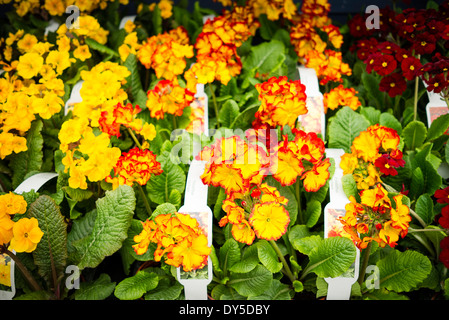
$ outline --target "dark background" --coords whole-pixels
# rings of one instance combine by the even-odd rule
[[[370,5],[376,5],[380,8],[387,6],[393,7],[394,1],[398,7],[405,8],[411,7],[418,8],[425,8],[427,1],[425,0],[399,0],[395,1],[389,0],[327,0],[331,5],[330,17],[334,20],[344,23],[349,15],[365,11],[365,8]],[[200,7],[209,8],[219,13],[220,13],[223,7],[220,3],[209,0],[199,0]],[[133,0],[130,0],[130,4],[122,8],[124,14],[134,14],[136,11],[136,6]],[[11,3],[7,5],[0,5],[0,18],[4,18],[4,13],[11,9],[12,4]],[[189,0],[189,9],[193,11],[195,0]],[[148,3],[159,2],[157,1],[147,0],[143,3]],[[299,4],[303,1],[298,0],[294,0],[295,3]],[[435,0],[435,2],[440,3],[443,1],[441,0]],[[175,0],[174,3],[179,3]]]

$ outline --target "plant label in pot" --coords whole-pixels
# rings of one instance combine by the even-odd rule
[[[200,177],[204,171],[206,162],[204,161],[193,160],[190,166],[187,179],[184,204],[177,212],[188,214],[197,220],[202,231],[206,236],[208,240],[208,245],[212,246],[212,219],[213,215],[211,209],[207,206],[208,186],[203,183]],[[177,279],[184,287],[185,296],[186,300],[207,300],[207,287],[213,277],[211,260],[208,256],[208,262],[203,268],[196,270],[185,272],[182,267],[177,267]]]
[[[311,68],[307,68],[303,66],[299,66],[298,69],[300,79],[302,84],[306,85],[306,96],[307,94],[306,104],[308,111],[307,113],[298,117],[298,121],[303,130],[307,132],[313,132],[320,134],[324,137],[325,135],[325,120],[324,111],[323,96],[319,89],[319,83],[317,75],[315,70]]]
[[[343,171],[340,167],[341,156],[345,153],[343,149],[326,149],[326,156],[329,158],[333,158],[335,163],[335,171],[333,176],[329,183],[330,201],[326,206],[324,210],[324,237],[327,238],[337,236],[344,236],[343,225],[339,222],[339,217],[344,216],[346,211],[345,206],[349,201],[343,189],[342,183]],[[325,280],[328,284],[327,300],[350,300],[351,286],[358,280],[359,266],[359,250],[357,250],[356,260],[350,268],[343,274],[335,278],[325,278]]]

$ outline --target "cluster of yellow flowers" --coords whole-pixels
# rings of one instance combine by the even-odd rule
[[[0,245],[6,245],[9,250],[13,250],[17,252],[31,252],[35,250],[43,235],[43,233],[38,225],[38,221],[35,217],[29,218],[22,217],[15,222],[11,219],[16,215],[21,215],[25,213],[27,209],[27,204],[22,196],[10,192],[6,194],[0,195]]]
[[[78,0],[47,0],[43,1],[35,0],[0,0],[0,5],[9,3],[14,2],[14,6],[18,15],[22,17],[29,13],[33,13],[38,12],[41,10],[46,10],[50,16],[60,16],[64,14],[68,6],[73,5],[77,6],[81,12],[90,12],[98,8],[105,9],[109,2],[114,2],[111,0],[94,0],[90,1]],[[120,0],[120,4],[128,4],[129,0]]]
[[[27,150],[25,135],[30,128],[32,121],[39,117],[43,119],[48,119],[53,115],[61,110],[63,103],[61,97],[65,94],[64,84],[61,78],[64,72],[75,60],[71,58],[69,52],[53,49],[53,45],[47,42],[40,42],[33,34],[26,34],[22,29],[14,34],[10,33],[6,39],[1,39],[0,43],[4,43],[3,58],[0,64],[6,72],[4,78],[0,78],[0,158],[2,159],[14,152],[18,153]]]
[[[78,18],[76,22],[78,28],[74,28],[68,29],[66,24],[61,24],[57,31],[57,43],[59,51],[69,52],[73,51],[74,57],[82,61],[91,58],[92,55],[87,44],[85,43],[85,39],[89,38],[94,40],[101,44],[106,44],[109,31],[101,27],[97,20],[93,17],[88,15],[83,15]]]
[[[274,21],[279,19],[281,15],[285,18],[290,20],[297,12],[297,8],[293,0],[248,0],[247,4],[253,11],[256,17],[258,17],[262,14],[266,14],[267,18]]]
[[[138,33],[134,31],[136,27],[136,25],[130,20],[129,20],[125,23],[124,30],[126,31],[127,35],[126,35],[122,45],[118,49],[121,60],[121,61],[125,61],[128,57],[130,53],[131,54],[137,55],[138,50],[140,49],[142,45],[138,42],[137,34]]]
[[[143,10],[145,6],[148,6],[148,8],[151,12],[155,10],[156,6],[157,6],[160,11],[160,14],[163,19],[167,19],[171,17],[173,13],[172,8],[173,10],[173,1],[171,0],[160,0],[158,3],[154,2],[148,5],[141,3],[139,4],[137,9],[137,13],[139,13]]]

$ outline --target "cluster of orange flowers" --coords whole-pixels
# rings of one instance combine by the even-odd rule
[[[143,123],[141,119],[136,118],[136,116],[141,110],[137,104],[134,109],[131,103],[128,103],[125,105],[118,103],[113,109],[112,113],[106,110],[102,112],[100,117],[98,121],[100,127],[103,132],[107,133],[111,136],[121,137],[120,129],[122,125],[123,126],[141,134],[146,140],[153,140],[156,135],[156,131],[153,124]]]
[[[29,218],[22,217],[19,220],[13,221],[12,217],[16,215],[21,215],[25,213],[28,205],[22,196],[10,192],[0,196],[0,245],[9,245],[9,250],[13,250],[17,252],[31,252],[35,250],[43,235],[42,231],[38,225],[38,221],[35,217]]]
[[[363,131],[354,139],[350,153],[345,153],[342,157],[340,165],[344,174],[352,174],[359,190],[363,189],[367,189],[379,183],[382,175],[397,175],[396,168],[405,166],[405,162],[402,158],[402,153],[399,148],[400,137],[395,130],[387,127],[376,124]]]
[[[330,10],[330,4],[325,0],[308,0],[303,2],[301,9],[301,15],[294,19],[294,23],[290,30],[290,34],[291,42],[294,47],[300,62],[305,63],[304,59],[309,51],[314,51],[323,52],[330,44],[336,49],[340,49],[343,41],[343,37],[340,32],[338,27],[332,24],[328,14]],[[319,34],[318,30],[323,31],[327,34],[327,38],[325,42]]]
[[[151,117],[158,119],[163,119],[166,113],[175,115],[176,116],[182,116],[184,108],[188,107],[194,101],[194,94],[188,89],[181,87],[176,81],[166,80],[161,80],[156,84],[155,88],[147,92],[147,100],[146,105],[150,111]]]
[[[396,246],[399,237],[405,237],[408,231],[409,223],[411,219],[409,207],[402,202],[403,195],[400,194],[393,197],[394,205],[388,196],[388,192],[379,183],[373,188],[360,191],[360,203],[357,202],[353,196],[350,196],[350,202],[345,206],[346,212],[345,216],[340,218],[344,229],[351,237],[354,242],[359,249],[364,249],[371,241],[375,241],[382,247],[388,245],[392,248]]]
[[[156,156],[149,149],[142,149],[135,147],[127,152],[123,152],[113,169],[114,173],[106,178],[106,182],[112,183],[114,190],[120,185],[125,184],[131,186],[135,183],[142,185],[146,184],[152,175],[158,175],[162,173],[161,164],[156,160]]]
[[[256,84],[255,87],[259,93],[259,100],[261,101],[261,105],[255,115],[257,122],[268,124],[272,127],[288,125],[293,128],[299,115],[307,113],[305,87],[299,80],[291,81],[285,76],[281,76],[279,77],[272,77],[265,82]]]
[[[343,62],[342,57],[342,53],[330,49],[326,49],[322,52],[314,50],[308,52],[305,57],[306,62],[305,66],[309,68],[313,68],[316,72],[322,86],[330,82],[342,82],[342,75],[350,76],[352,74],[352,70],[347,63]]]
[[[330,176],[329,171],[330,163],[329,159],[324,157],[325,151],[324,141],[318,137],[316,133],[312,132],[307,133],[301,130],[293,129],[292,131],[295,136],[292,141],[288,141],[287,136],[284,136],[284,140],[279,144],[274,159],[277,170],[272,176],[284,186],[291,185],[296,182],[298,176],[302,180],[305,190],[309,192],[317,192],[326,182]]]
[[[228,223],[232,224],[231,232],[233,236],[237,241],[251,245],[256,237],[260,239],[271,240],[278,240],[286,231],[290,221],[290,217],[288,212],[284,206],[289,200],[282,196],[276,188],[264,183],[259,186],[255,186],[252,191],[236,201],[228,197],[223,202],[222,208],[227,214],[220,219],[219,224],[222,228]]]
[[[159,214],[153,219],[142,222],[143,228],[142,232],[133,238],[136,243],[133,247],[137,254],[141,255],[147,252],[150,243],[156,243],[157,247],[154,253],[154,257],[155,261],[160,261],[164,257],[167,264],[177,267],[182,266],[184,271],[188,272],[194,270],[203,268],[207,263],[207,259],[212,249],[208,245],[208,240],[204,232],[200,227],[196,219],[187,214],[177,213],[173,214]]]
[[[187,81],[187,88],[194,92],[197,83],[207,84],[217,80],[226,86],[232,77],[240,74],[242,66],[241,60],[237,53],[237,48],[252,34],[247,24],[242,20],[228,20],[233,18],[240,19],[239,15],[233,15],[229,12],[227,16],[219,16],[208,20],[204,25],[202,31],[198,36],[194,46],[196,50],[196,63],[190,69],[186,71],[184,76]]]
[[[324,94],[324,98],[323,101],[325,114],[328,109],[334,110],[341,106],[348,106],[353,110],[357,110],[361,103],[357,96],[358,92],[353,88],[345,88],[342,84],[332,89],[327,93]]]
[[[223,203],[223,210],[228,214],[220,220],[220,226],[225,226],[228,222],[233,225],[231,230],[235,240],[248,244],[252,243],[256,237],[268,240],[278,240],[285,232],[290,220],[289,215],[284,206],[287,204],[287,199],[283,198],[275,188],[263,183],[265,176],[271,175],[284,186],[292,185],[300,177],[303,181],[305,190],[311,192],[316,191],[323,186],[330,177],[329,170],[330,164],[329,159],[324,158],[324,142],[315,134],[293,129],[295,139],[289,142],[286,135],[280,144],[276,144],[271,141],[267,145],[267,151],[253,142],[251,134],[249,134],[249,142],[237,136],[220,139],[210,146],[204,148],[196,158],[207,161],[205,170],[201,177],[204,184],[224,188],[226,195],[226,199]]]
[[[280,16],[287,19],[291,20],[297,12],[297,8],[293,0],[249,0],[246,5],[253,10],[255,16],[258,17],[262,14],[266,14],[268,19],[274,21],[279,20]]]
[[[192,58],[194,54],[193,47],[189,43],[189,37],[187,32],[184,27],[180,26],[167,32],[150,37],[140,47],[137,52],[137,56],[140,62],[148,69],[153,69],[158,79],[165,79],[173,81],[177,81],[177,76],[183,73],[187,64],[186,58]]]
[[[236,135],[231,137],[218,139],[210,146],[205,146],[197,157],[200,160],[207,161],[205,171],[201,177],[204,184],[225,188],[226,194],[234,198],[249,192],[252,186],[260,184],[265,176],[269,174],[270,166],[270,159],[265,151],[260,147],[255,144],[249,143]]]

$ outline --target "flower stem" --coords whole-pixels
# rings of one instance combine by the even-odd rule
[[[127,128],[130,135],[136,144],[141,150],[142,148],[142,146],[135,135],[133,131],[129,128]]]
[[[418,96],[419,78],[417,75],[415,78],[415,82],[414,99],[414,121],[418,120],[417,119],[417,114]]]
[[[148,201],[148,200],[142,187],[139,183],[136,182],[135,184],[136,184],[140,194],[143,200],[146,210],[150,217],[152,216],[153,212]]]
[[[176,130],[177,128],[177,124],[176,117],[174,114],[172,118],[173,126],[173,130]]]
[[[371,250],[372,246],[372,241],[370,241],[367,246],[364,252],[364,255],[362,263],[359,274],[358,283],[361,285],[363,283],[365,276]]]
[[[284,268],[285,274],[288,276],[292,283],[296,280],[296,278],[292,272],[287,262],[281,252],[279,248],[274,240],[271,240],[269,241],[282,263]]]
[[[39,285],[31,274],[26,267],[16,255],[12,252],[5,248],[3,251],[14,261],[16,266],[17,266],[33,289],[35,291],[42,291],[41,287]]]
[[[301,202],[300,184],[300,181],[298,177],[297,180],[295,184],[296,197],[298,208],[298,220],[300,224],[303,224],[304,222],[302,209]]]
[[[220,124],[218,120],[218,115],[219,111],[218,110],[218,105],[216,99],[215,93],[212,87],[212,85],[213,84],[209,83],[209,87],[211,94],[213,102],[216,118],[217,126],[219,129],[220,125]]]

